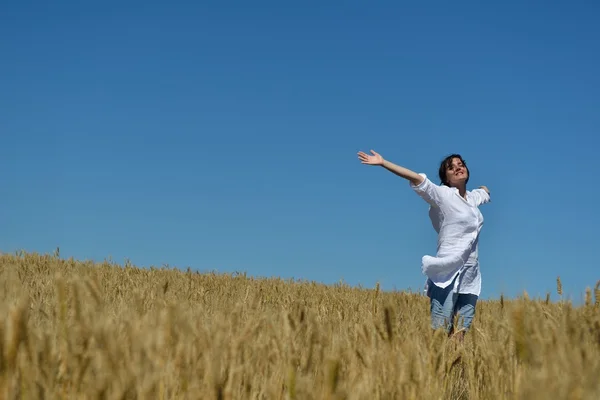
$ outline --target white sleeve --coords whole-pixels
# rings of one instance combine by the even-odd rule
[[[416,185],[409,181],[411,188],[422,198],[430,205],[439,207],[443,203],[444,199],[447,195],[448,191],[443,187],[437,185],[430,181],[424,173],[418,173],[425,179],[420,184]]]
[[[479,206],[483,204],[485,204],[491,201],[491,196],[483,189],[478,188],[471,191],[471,195],[475,198],[476,205]]]

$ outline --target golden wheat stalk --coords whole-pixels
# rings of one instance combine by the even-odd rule
[[[585,306],[576,307],[568,302],[551,303],[549,293],[545,299],[527,299],[526,291],[516,300],[502,294],[499,300],[479,300],[473,325],[464,342],[449,340],[444,330],[432,331],[429,298],[417,294],[386,292],[377,284],[374,290],[341,286],[213,273],[199,273],[171,268],[138,268],[128,263],[125,268],[112,262],[92,263],[22,252],[18,255],[0,255],[0,311],[7,317],[0,321],[0,398],[117,398],[198,399],[271,398],[304,399],[461,398],[484,399],[525,398],[600,398],[597,378],[600,374],[600,313],[600,281],[586,290]],[[558,276],[557,291],[563,297],[563,286]]]

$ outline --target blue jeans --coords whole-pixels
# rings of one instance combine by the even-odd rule
[[[430,279],[428,282],[428,290],[427,294],[430,298],[431,325],[434,330],[442,327],[450,334],[454,329],[453,322],[455,316],[457,316],[458,322],[457,330],[463,330],[468,331],[470,327],[475,314],[476,304],[478,296],[471,294],[461,294],[453,292],[454,281],[445,288],[436,287]]]

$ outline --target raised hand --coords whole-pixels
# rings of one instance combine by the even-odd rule
[[[362,151],[358,152],[358,157],[360,160],[362,164],[373,165],[382,165],[384,160],[382,156],[373,150],[370,152],[374,155],[369,155],[363,152]]]

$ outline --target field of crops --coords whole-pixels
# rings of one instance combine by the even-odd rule
[[[64,260],[56,255],[21,254],[0,256],[0,307],[4,317],[0,323],[0,398],[152,399],[600,399],[600,288],[592,282],[585,306],[576,308],[567,303],[523,298],[493,302],[479,301],[474,327],[461,344],[429,329],[428,299],[420,294],[380,292],[377,288],[365,289],[272,279],[254,279],[241,275],[202,274],[166,268],[141,269],[134,266]]]

